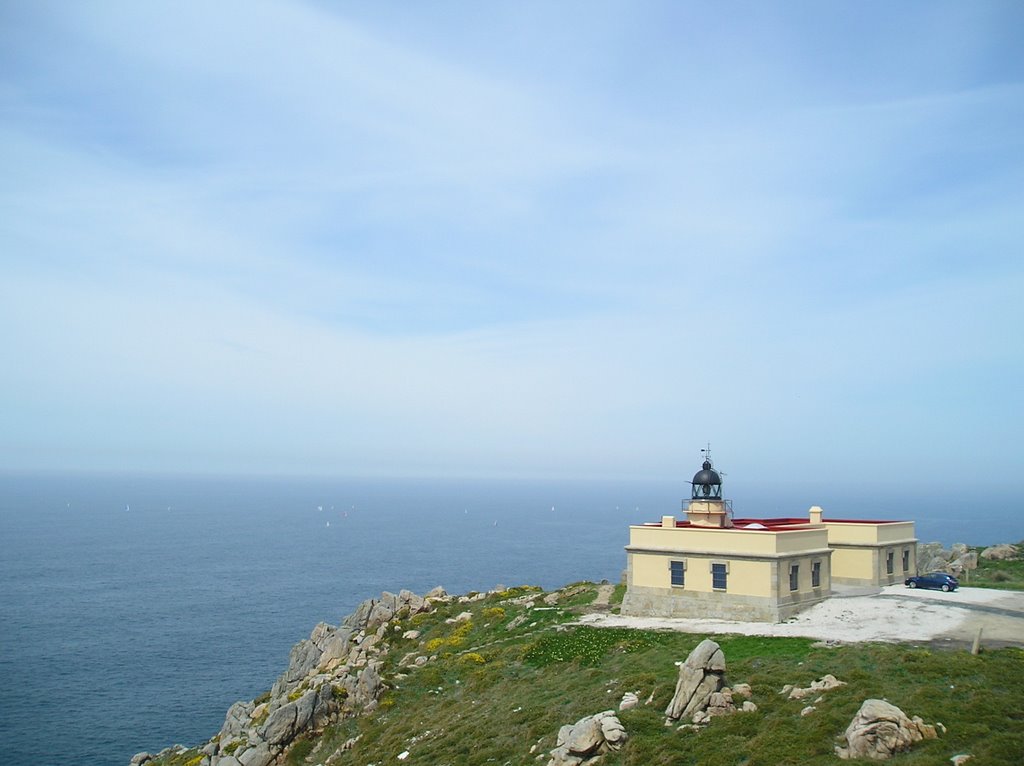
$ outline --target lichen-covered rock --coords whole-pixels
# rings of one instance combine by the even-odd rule
[[[239,701],[230,706],[226,714],[224,723],[219,733],[219,737],[221,741],[227,741],[236,738],[244,731],[248,728],[251,716],[255,706],[253,702],[249,702]]]
[[[836,754],[842,759],[861,758],[882,760],[909,749],[913,743],[926,739],[937,738],[935,727],[926,724],[918,717],[910,718],[899,708],[883,700],[869,698],[863,704],[845,731],[846,747],[836,746]]]
[[[1017,546],[1008,544],[998,544],[1000,545],[991,546],[985,549],[981,553],[981,558],[988,560],[1005,560],[1018,558],[1020,554]]]
[[[261,743],[255,747],[248,749],[238,757],[239,762],[244,766],[269,766],[276,758],[266,743]]]
[[[569,729],[567,740],[564,744],[571,754],[578,755],[591,755],[600,745],[604,740],[600,722],[593,717],[587,717],[579,721]]]
[[[575,724],[562,726],[559,731],[556,742],[556,748],[551,751],[548,766],[575,766],[612,751],[619,750],[628,738],[627,732],[613,711],[609,710],[579,720]]]
[[[831,674],[827,674],[821,678],[813,682],[807,687],[788,687],[788,699],[802,699],[808,696],[837,688],[846,685],[846,682],[841,681]]]
[[[296,700],[285,705],[273,712],[258,731],[259,738],[273,747],[280,747],[292,741],[299,733],[322,724],[327,720],[336,707],[331,686],[326,683],[317,690],[309,690]]]
[[[339,716],[373,709],[384,687],[380,673],[383,657],[390,649],[389,637],[402,634],[404,618],[433,609],[431,602],[451,600],[442,588],[437,587],[423,598],[405,589],[396,594],[384,592],[379,599],[365,600],[337,627],[324,623],[316,625],[308,638],[299,642],[291,649],[287,668],[275,682],[266,701],[256,705],[254,701],[234,703],[228,710],[221,731],[201,749],[215,766],[267,766],[278,761],[294,739],[302,733],[318,730]],[[152,760],[165,757],[172,749],[154,755],[138,753],[130,766],[142,766]],[[427,658],[414,655],[417,665],[426,664]],[[405,633],[407,640],[414,640],[415,631]]]
[[[371,663],[361,670],[353,693],[353,702],[357,705],[363,707],[369,707],[378,697],[381,687],[381,680],[377,663]]]
[[[286,695],[303,681],[310,672],[318,666],[323,651],[310,639],[304,639],[293,646],[289,656],[288,668],[275,682],[271,691],[271,700],[276,700]],[[281,705],[272,703],[271,707],[275,709]]]
[[[678,720],[705,709],[712,694],[720,691],[724,686],[725,659],[724,654],[717,643],[709,639],[704,639],[690,654],[680,667],[675,693],[665,712],[669,722]]]

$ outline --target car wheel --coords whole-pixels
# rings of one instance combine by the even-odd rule
[[[912,580],[909,582],[909,586],[912,590],[913,589],[917,587],[917,585],[916,581]]]
[[[942,592],[949,592],[950,588],[951,587],[947,584],[943,584],[941,588]]]

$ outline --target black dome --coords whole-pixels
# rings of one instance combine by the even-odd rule
[[[705,460],[703,464],[702,469],[695,474],[691,483],[694,485],[720,485],[722,482],[720,475],[712,468],[710,461]]]

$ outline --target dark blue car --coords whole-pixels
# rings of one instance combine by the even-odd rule
[[[957,579],[949,574],[938,572],[935,572],[923,575],[913,576],[905,580],[905,586],[912,588],[923,588],[938,589],[945,592],[954,591],[959,587],[959,583]]]

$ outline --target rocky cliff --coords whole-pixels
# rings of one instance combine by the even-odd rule
[[[221,730],[206,743],[198,748],[198,753],[187,761],[192,766],[269,766],[279,761],[297,737],[322,730],[326,724],[375,709],[382,690],[381,665],[391,645],[386,639],[389,631],[401,629],[399,623],[452,599],[439,586],[422,597],[405,589],[396,595],[385,591],[379,598],[366,600],[337,627],[322,622],[314,628],[309,638],[299,642],[291,650],[287,668],[263,698],[237,702],[230,707]],[[139,753],[131,759],[131,766],[140,766],[188,751],[179,747],[166,749],[157,754]]]

